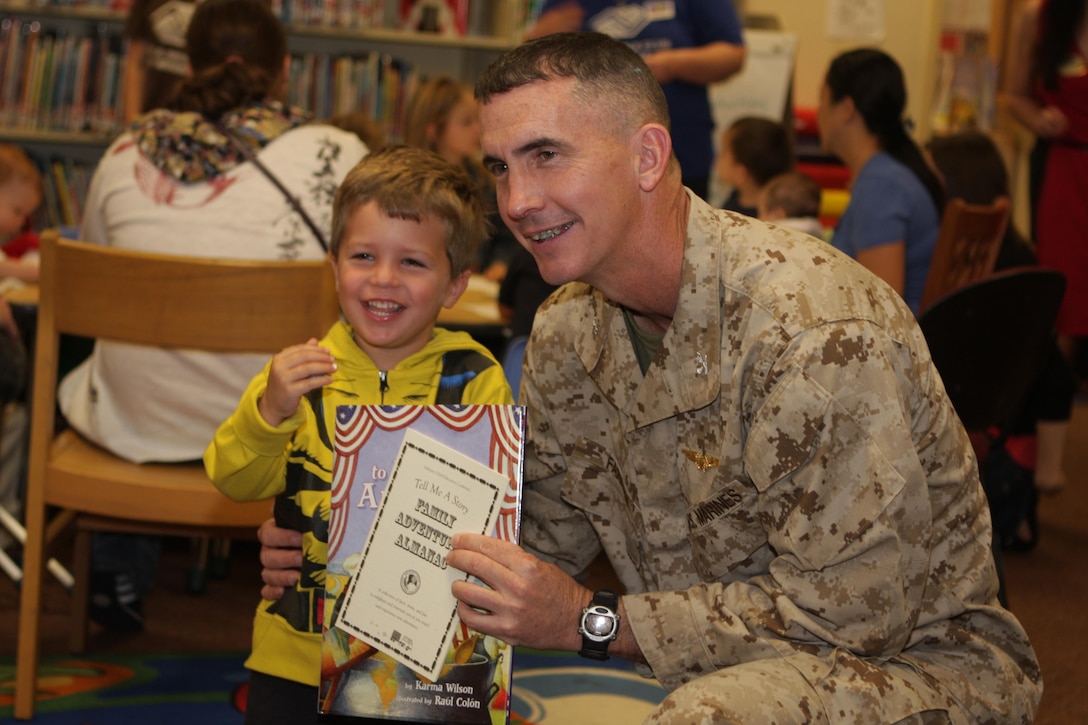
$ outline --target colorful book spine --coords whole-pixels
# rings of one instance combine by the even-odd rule
[[[76,224],[76,215],[69,190],[63,161],[57,160],[52,163],[51,169],[53,182],[56,186],[61,226],[72,226]]]

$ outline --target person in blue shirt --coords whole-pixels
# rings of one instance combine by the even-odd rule
[[[904,118],[907,95],[902,69],[892,57],[877,49],[861,48],[840,53],[831,63],[820,93],[817,117],[822,147],[839,157],[852,173],[851,199],[832,236],[833,245],[856,259],[901,294],[917,316],[939,230],[943,196],[942,184],[909,134],[908,123]]]
[[[583,30],[600,32],[626,43],[642,56],[664,90],[671,118],[674,149],[682,170],[682,183],[704,199],[707,195],[709,178],[715,155],[713,140],[714,124],[708,93],[708,85],[727,79],[742,69],[745,57],[741,22],[731,0],[674,0],[670,2],[647,0],[545,0],[538,21],[526,32],[526,39],[563,31]]]

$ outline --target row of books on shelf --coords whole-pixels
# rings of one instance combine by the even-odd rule
[[[431,33],[447,37],[490,36],[495,33],[492,21],[499,3],[509,3],[515,0],[271,0],[271,8],[285,24],[351,29],[386,28],[415,32]],[[1,0],[0,5],[9,9],[43,10],[90,9],[109,11],[123,17],[131,8],[131,0]],[[517,17],[535,17],[534,9],[542,0],[516,0],[519,6],[514,9]]]
[[[111,135],[117,131],[122,117],[122,68],[124,45],[119,35],[110,32],[105,24],[93,24],[83,35],[45,30],[39,22],[15,17],[0,17],[0,123],[2,127]]]
[[[109,32],[100,25],[81,38],[61,31],[44,31],[39,24],[13,17],[0,19],[0,34],[4,35],[0,55],[0,126],[8,130],[20,130],[92,133],[107,138],[119,133],[122,123],[124,41],[118,32]],[[355,111],[367,113],[382,125],[390,139],[400,139],[406,101],[419,79],[412,65],[384,54],[338,55],[308,53],[291,56],[288,102],[309,111],[318,119]]]
[[[120,14],[127,14],[132,4],[132,0],[3,0],[3,7],[8,8],[25,8],[32,11],[43,9],[88,8],[98,10],[106,10]]]
[[[32,219],[32,227],[38,230],[59,227],[76,227],[81,224],[83,206],[94,169],[92,165],[72,160],[57,158],[52,159],[34,158],[41,172],[43,197],[42,203],[35,212]]]
[[[327,54],[303,54],[291,57],[288,89],[288,103],[309,110],[318,120],[348,113],[361,112],[373,118],[385,131],[388,140],[397,141],[403,139],[403,128],[407,102],[419,82],[419,74],[413,65],[384,54],[374,54],[363,56],[331,56]]]
[[[292,24],[354,29],[361,29],[384,26],[384,11],[383,0],[272,0],[272,11],[286,24]]]
[[[285,24],[353,29],[386,28],[436,35],[445,37],[494,36],[493,20],[497,3],[508,2],[512,0],[272,0],[272,9]]]

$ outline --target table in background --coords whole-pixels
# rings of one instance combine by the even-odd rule
[[[475,339],[489,349],[500,362],[509,338],[509,328],[502,320],[497,302],[499,287],[499,283],[488,280],[481,275],[472,275],[463,295],[452,308],[444,308],[439,312],[438,325],[446,329],[468,332]]]

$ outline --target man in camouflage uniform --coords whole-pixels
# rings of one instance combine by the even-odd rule
[[[592,594],[572,578],[603,549],[626,590],[618,603],[618,635],[607,651],[635,661],[671,692],[648,723],[1031,723],[1043,688],[1038,662],[1017,619],[999,606],[988,512],[968,438],[949,401],[913,316],[896,293],[849,259],[811,238],[713,209],[683,188],[671,149],[666,106],[651,73],[634,53],[602,36],[560,34],[519,46],[492,65],[478,84],[487,165],[496,175],[503,218],[534,255],[548,282],[570,282],[540,309],[528,348],[521,395],[529,420],[522,548],[487,537],[459,534],[446,561],[487,581],[491,589],[459,581],[454,588],[465,624],[515,643],[571,651],[584,646],[577,623]]]

